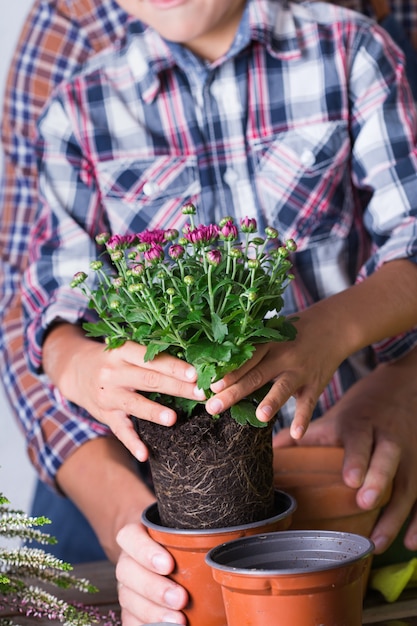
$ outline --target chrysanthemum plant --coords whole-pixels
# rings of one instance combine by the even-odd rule
[[[80,287],[89,299],[89,306],[98,313],[99,321],[85,323],[84,328],[91,337],[104,337],[108,348],[116,348],[130,340],[146,346],[145,361],[150,361],[161,353],[169,353],[195,366],[198,375],[197,384],[210,397],[210,385],[251,358],[258,343],[293,340],[297,333],[293,321],[280,314],[283,304],[282,294],[292,277],[289,256],[297,248],[293,239],[280,246],[277,231],[269,226],[265,230],[265,237],[258,236],[256,219],[245,217],[237,227],[232,217],[223,218],[219,224],[195,225],[196,208],[191,204],[183,206],[182,213],[190,218],[180,235],[176,229],[145,231],[131,236],[100,234],[96,239],[97,243],[105,246],[106,262],[95,260],[90,265],[97,278],[92,287],[86,272],[78,272],[71,283],[71,287]],[[254,402],[262,395],[258,392],[232,408],[232,415],[238,422],[265,426],[256,419]],[[189,416],[198,402],[153,394],[163,403],[185,411]]]
[[[58,621],[66,626],[88,626],[96,623],[105,626],[120,626],[120,619],[113,612],[103,615],[94,607],[85,606],[60,599],[43,585],[53,586],[63,589],[71,588],[84,592],[96,592],[97,588],[84,579],[72,575],[72,566],[42,549],[32,548],[28,544],[17,548],[0,545],[0,626],[13,626],[18,618],[7,617],[7,615],[20,615],[34,619],[34,623],[40,618]],[[56,543],[56,538],[38,529],[51,521],[45,517],[31,517],[20,511],[11,508],[8,500],[0,492],[0,537],[8,540],[17,538],[29,544],[33,541],[46,545]]]

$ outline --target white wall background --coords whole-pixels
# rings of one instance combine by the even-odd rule
[[[34,482],[34,472],[27,458],[25,448],[23,436],[19,430],[12,415],[1,385],[0,386],[0,490],[11,502],[14,507],[27,511],[30,503]],[[32,0],[19,0],[11,3],[6,0],[2,0],[0,8],[0,101],[3,102],[3,91],[9,65],[15,45],[26,15],[32,3]],[[0,157],[0,166],[3,164]]]

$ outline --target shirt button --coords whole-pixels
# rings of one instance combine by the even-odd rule
[[[235,170],[231,168],[227,168],[227,169],[223,177],[224,182],[230,186],[237,182],[238,178],[239,178],[238,174]]]
[[[315,161],[315,157],[313,153],[310,150],[306,149],[302,152],[300,159],[302,164],[307,167],[314,165]]]
[[[149,197],[155,194],[159,191],[159,187],[157,183],[151,181],[147,181],[143,186],[143,193],[148,197]]]

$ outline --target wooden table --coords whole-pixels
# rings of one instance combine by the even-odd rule
[[[119,612],[117,597],[116,582],[114,574],[114,568],[108,561],[78,565],[74,567],[74,574],[80,577],[86,578],[100,590],[96,594],[87,594],[71,590],[64,591],[53,589],[54,594],[66,600],[80,602],[87,605],[92,605],[96,607],[104,614],[111,610]],[[374,626],[417,626],[417,589],[406,590],[398,601],[392,604],[387,603],[375,592],[368,593],[364,606],[363,619],[363,624],[374,624]],[[19,616],[18,621],[21,626],[30,626],[36,624],[43,626],[54,626],[58,623],[46,619],[39,621]],[[6,616],[3,612],[0,616]]]

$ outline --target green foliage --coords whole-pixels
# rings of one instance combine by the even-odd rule
[[[72,283],[72,287],[79,287],[89,299],[89,306],[98,313],[98,321],[83,324],[88,336],[105,339],[108,348],[116,348],[131,340],[146,346],[145,361],[153,360],[158,354],[167,353],[183,359],[195,366],[198,374],[197,385],[210,397],[210,385],[228,373],[240,367],[253,355],[256,345],[267,342],[294,340],[296,332],[293,322],[280,315],[283,304],[282,294],[292,278],[290,255],[297,248],[292,240],[280,245],[277,231],[269,226],[265,230],[265,237],[258,237],[256,220],[247,218],[242,219],[238,228],[229,216],[216,225],[194,225],[194,205],[186,205],[182,212],[190,218],[181,235],[175,230],[154,230],[126,236],[101,234],[96,241],[105,245],[106,263],[95,260],[89,265],[96,273],[95,286],[90,287],[85,272],[77,272]],[[246,403],[232,413],[239,422],[260,425]],[[194,405],[179,398],[164,398],[164,402],[191,412]]]

